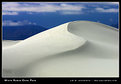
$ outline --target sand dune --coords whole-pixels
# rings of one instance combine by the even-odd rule
[[[3,41],[2,58],[3,77],[55,77],[61,77],[59,76],[66,77],[118,77],[119,75],[119,39],[118,30],[112,27],[102,24],[94,22],[84,21],[75,21],[73,22],[69,22],[56,27],[45,31],[35,35],[29,38],[22,41],[15,42],[12,44],[8,45],[11,42],[7,41],[7,45],[6,45],[5,41]]]

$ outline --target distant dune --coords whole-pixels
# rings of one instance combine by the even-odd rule
[[[94,22],[86,21],[72,21],[74,22],[69,22],[58,26],[48,30],[42,32],[32,36],[24,40],[16,41],[3,41],[2,54],[2,72],[3,70],[2,76],[5,77],[118,77],[119,75],[119,33],[118,29],[102,24]]]

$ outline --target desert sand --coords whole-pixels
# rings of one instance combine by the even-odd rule
[[[31,37],[24,40],[12,41],[3,41],[2,44],[2,76],[5,77],[119,77],[119,30],[110,26],[105,25],[100,23],[87,21],[72,21],[74,22],[69,22],[50,29],[43,32],[37,34]]]

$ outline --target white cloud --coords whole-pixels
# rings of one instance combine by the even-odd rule
[[[110,13],[114,12],[118,12],[119,10],[115,8],[106,9],[102,8],[97,8],[95,9],[99,12],[105,12],[109,13],[112,12]]]
[[[4,26],[17,26],[22,25],[21,22],[15,22],[8,20],[7,21],[3,21],[2,24]]]
[[[119,2],[110,2],[110,4],[120,5],[119,4]]]
[[[18,15],[18,12],[2,12],[2,15]]]
[[[84,12],[93,12],[91,11],[97,12],[97,11],[100,12],[118,12],[118,9],[114,8],[111,8],[112,5],[117,5],[120,3],[118,2],[77,2],[79,3],[75,2],[4,2],[3,1],[2,6],[3,15],[18,15],[20,11],[21,12],[27,12],[28,14],[32,14],[36,12],[40,13],[43,12],[59,12],[61,14],[84,14]],[[95,9],[95,8],[90,9],[92,10],[87,10],[83,11],[83,9],[89,9],[91,7],[96,7],[96,10]],[[102,8],[99,7],[103,4],[106,4],[102,6],[104,7]],[[110,9],[105,9],[103,8],[108,8],[110,7]],[[109,7],[105,7],[105,6],[109,6]]]
[[[62,3],[60,5],[48,3],[44,3],[42,6],[42,4],[36,5],[31,4],[27,5],[28,4],[25,5],[15,2],[16,3],[12,2],[5,2],[7,3],[3,3],[2,6],[2,10],[5,11],[10,11],[23,12],[21,11],[26,12],[53,12],[67,10],[67,11],[70,10],[74,10],[72,11],[76,10],[77,11],[78,10],[79,11],[83,9],[84,8],[86,7],[79,5],[73,5]]]
[[[29,25],[36,25],[36,23],[33,23],[26,20],[22,21],[18,21],[16,22],[9,20],[4,21],[2,22],[2,26],[16,26]]]
[[[73,5],[65,4],[61,4],[60,6],[60,10],[81,10],[86,7],[83,6],[75,5]]]
[[[78,3],[89,4],[101,4],[114,5],[119,5],[119,2],[80,2]]]
[[[66,15],[72,15],[79,14],[83,14],[81,12],[77,11],[62,11],[61,14]]]

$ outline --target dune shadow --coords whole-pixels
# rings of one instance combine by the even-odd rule
[[[87,41],[84,45],[73,50],[68,51],[64,52],[51,56],[49,57],[54,58],[58,56],[62,56],[60,57],[65,56],[71,56],[69,55],[73,56],[71,55],[76,56],[74,55],[83,56],[84,55],[86,57],[93,58],[108,59],[114,59],[118,57],[114,55],[111,55],[114,53],[112,52],[104,47],[105,46],[101,46],[93,43],[89,41]],[[105,51],[108,50],[107,52]]]

